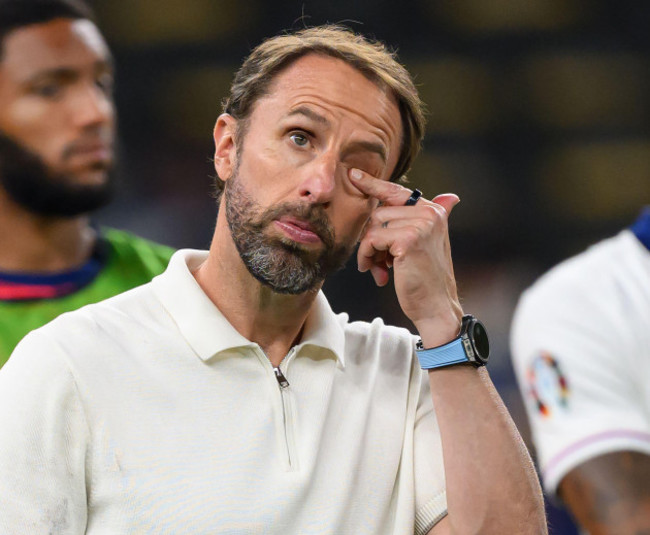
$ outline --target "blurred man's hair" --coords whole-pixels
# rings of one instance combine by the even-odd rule
[[[409,169],[420,147],[425,125],[423,106],[410,74],[396,59],[396,54],[388,49],[383,43],[371,40],[345,27],[336,25],[323,25],[273,37],[263,42],[252,51],[234,77],[229,96],[223,101],[223,111],[238,119],[237,138],[240,142],[246,131],[247,123],[256,101],[267,94],[275,77],[295,61],[303,56],[314,53],[341,59],[356,69],[380,87],[385,88],[394,95],[398,103],[402,121],[403,133],[399,158],[390,180],[400,180]],[[223,189],[223,181],[217,177],[217,189]]]
[[[95,20],[93,10],[82,0],[0,0],[0,62],[2,59],[4,38],[11,32],[19,28],[30,25],[48,22],[57,18],[84,19]]]

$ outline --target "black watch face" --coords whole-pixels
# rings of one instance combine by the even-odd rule
[[[482,360],[487,361],[489,354],[489,342],[487,333],[485,327],[478,321],[473,324],[472,330],[472,336],[475,348],[477,352]]]

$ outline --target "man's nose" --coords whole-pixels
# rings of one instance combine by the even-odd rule
[[[300,185],[300,196],[312,203],[325,204],[329,203],[332,197],[335,188],[336,180],[336,174],[339,168],[339,163],[337,158],[332,153],[323,153],[310,162],[306,171],[306,175]]]
[[[77,93],[77,97],[74,101],[72,108],[73,117],[76,125],[82,128],[97,126],[104,124],[112,120],[114,113],[114,107],[112,99],[98,87],[94,85],[83,85]]]

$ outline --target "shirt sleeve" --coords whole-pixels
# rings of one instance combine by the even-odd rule
[[[417,409],[415,418],[413,455],[414,461],[415,485],[415,535],[424,535],[447,514],[446,486],[440,433],[437,422],[427,374],[416,365],[414,371],[419,385]],[[414,363],[418,362],[414,356]]]
[[[85,478],[85,459],[88,429],[73,377],[56,347],[37,331],[28,335],[17,347],[8,362],[0,371],[0,491],[0,533],[10,533],[19,535],[60,534],[72,535],[85,533],[87,516]]]
[[[650,453],[650,431],[643,396],[646,387],[638,372],[639,346],[629,320],[634,313],[621,295],[621,285],[611,280],[611,273],[606,276],[587,270],[575,270],[570,277],[552,273],[524,294],[515,313],[511,335],[512,358],[530,422],[545,489],[553,495],[562,478],[574,468],[592,458],[615,451],[628,450]]]

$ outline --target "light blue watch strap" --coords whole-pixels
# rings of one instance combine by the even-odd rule
[[[469,362],[468,358],[463,347],[462,340],[460,337],[444,345],[435,348],[419,350],[416,351],[420,365],[422,369],[432,369],[460,363]]]

